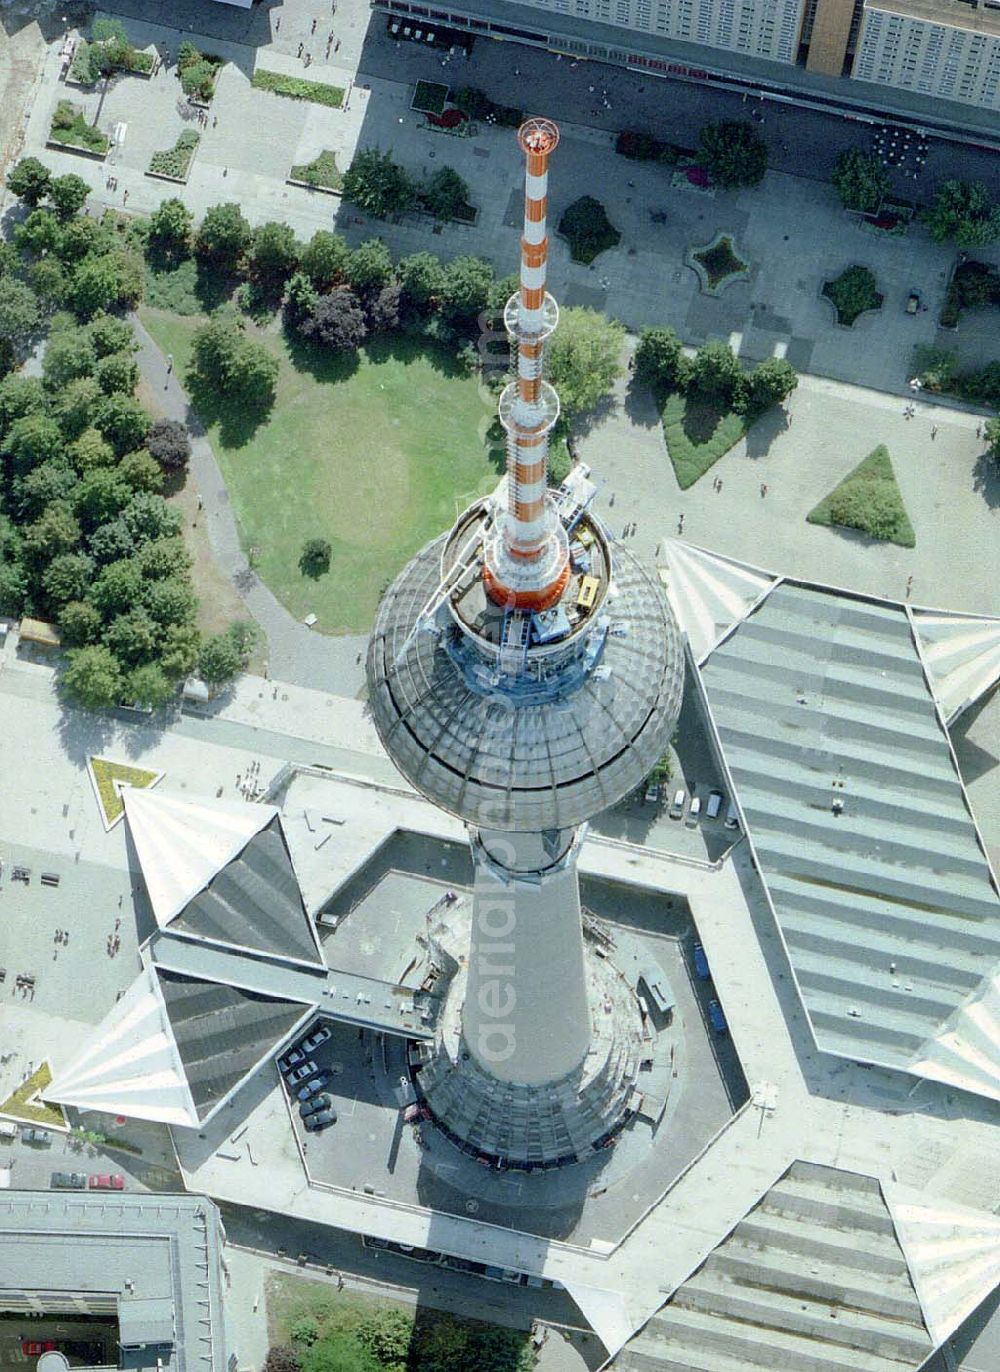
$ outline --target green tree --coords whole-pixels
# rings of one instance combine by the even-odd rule
[[[301,250],[291,227],[287,224],[271,221],[260,226],[254,231],[250,264],[251,271],[256,278],[272,285],[280,285],[293,272],[298,264]]]
[[[29,589],[26,573],[19,562],[0,560],[0,614],[13,617],[19,616],[23,611],[27,602]]]
[[[357,1328],[357,1339],[376,1359],[381,1366],[406,1365],[413,1337],[414,1317],[409,1311],[390,1307],[385,1309],[377,1310],[363,1319]]]
[[[1000,237],[1000,207],[993,202],[984,183],[947,180],[939,186],[931,204],[924,213],[923,218],[934,241],[941,242],[951,239],[961,248],[986,246]]]
[[[209,638],[202,644],[198,657],[198,675],[210,686],[217,687],[230,681],[245,667],[247,658],[240,650],[240,645],[229,630]]]
[[[286,326],[295,329],[300,329],[303,322],[312,312],[321,297],[306,272],[298,271],[290,279],[285,293],[284,308]]]
[[[417,188],[411,177],[399,166],[393,162],[390,152],[374,147],[357,153],[343,180],[342,192],[344,199],[357,205],[375,217],[382,218],[401,213],[414,206],[417,196]]]
[[[93,577],[94,567],[92,559],[85,554],[72,552],[58,555],[50,562],[43,575],[42,585],[49,602],[57,606],[65,606],[67,602],[83,600]]]
[[[339,234],[325,230],[318,230],[301,253],[301,268],[318,290],[328,290],[343,279],[350,251],[346,242]]]
[[[390,281],[368,300],[367,321],[369,332],[374,335],[393,331],[399,326],[401,311],[401,289],[397,282]]]
[[[172,197],[162,201],[149,220],[149,243],[153,251],[176,260],[186,255],[191,245],[193,220],[193,215],[179,198]]]
[[[840,152],[831,179],[843,205],[850,210],[866,213],[876,213],[891,185],[891,177],[878,156],[858,147],[852,147]]]
[[[102,358],[113,354],[126,353],[135,354],[139,349],[131,326],[127,321],[108,314],[101,313],[95,316],[86,327],[86,332],[92,344],[97,357]]]
[[[147,492],[140,492],[132,495],[121,516],[137,543],[175,537],[180,532],[181,520],[179,512],[160,495]]]
[[[60,428],[54,419],[40,412],[32,412],[12,423],[3,442],[3,452],[12,459],[15,474],[24,475],[33,468],[60,455],[63,447],[63,440]]]
[[[702,159],[713,181],[725,189],[755,186],[763,180],[767,167],[767,146],[751,122],[726,120],[707,125],[699,133],[699,148]]]
[[[269,1347],[263,1366],[262,1372],[301,1372],[301,1361],[296,1350],[289,1345],[277,1344]]]
[[[98,565],[104,567],[134,557],[136,552],[136,542],[130,530],[120,516],[96,528],[88,539],[88,551]]]
[[[20,523],[26,523],[39,518],[47,506],[56,500],[66,501],[71,499],[77,484],[77,475],[60,455],[35,467],[23,477],[16,478],[13,484],[12,504]]]
[[[634,356],[634,372],[638,382],[656,389],[673,387],[677,382],[679,362],[682,356],[682,344],[676,333],[668,327],[650,327],[642,330]]]
[[[21,264],[20,255],[13,243],[5,240],[0,240],[0,276],[7,276],[15,274],[20,268]]]
[[[1000,463],[1000,417],[994,417],[986,421],[983,432],[983,436],[987,445],[987,450],[992,459]]]
[[[67,454],[79,472],[83,472],[114,465],[116,461],[116,455],[114,449],[96,428],[91,427],[84,430],[79,437],[67,448]]]
[[[119,456],[143,446],[152,422],[137,400],[130,396],[115,394],[105,397],[98,405],[94,420],[96,427]]]
[[[454,259],[445,266],[443,288],[441,298],[441,309],[445,315],[459,323],[470,324],[487,308],[494,279],[494,273],[491,265],[482,259],[471,256],[463,256]]]
[[[797,387],[798,375],[794,367],[784,358],[771,357],[759,363],[746,379],[745,411],[750,417],[762,414],[773,405],[783,402]]]
[[[311,578],[315,579],[329,571],[332,551],[330,542],[321,538],[313,538],[306,541],[299,559],[299,567],[303,574]]]
[[[123,674],[120,666],[114,655],[106,646],[96,644],[71,650],[67,656],[67,664],[62,674],[61,685],[69,700],[84,709],[95,710],[109,707],[118,703],[122,699]]]
[[[84,600],[76,600],[70,602],[63,607],[58,617],[58,626],[63,642],[67,647],[80,646],[95,643],[99,637],[102,626],[101,616],[95,606]]]
[[[142,602],[145,586],[141,571],[130,558],[126,558],[106,565],[92,584],[89,598],[105,620],[127,613],[129,609]]]
[[[40,569],[60,554],[75,551],[81,540],[81,532],[79,524],[67,503],[62,501],[55,501],[49,505],[38,519],[24,528],[22,538],[22,551],[25,562]]]
[[[136,606],[111,620],[104,629],[103,640],[121,664],[128,668],[150,660],[155,651],[157,640],[157,627],[144,608]]]
[[[133,492],[148,492],[157,493],[162,490],[164,479],[163,470],[146,449],[140,449],[125,454],[117,465],[116,471]]]
[[[387,246],[379,239],[368,239],[363,242],[350,254],[344,273],[348,285],[360,294],[372,293],[382,288],[392,279],[393,273],[392,259]]]
[[[6,177],[6,183],[11,192],[30,207],[35,207],[47,193],[51,177],[50,171],[37,158],[29,156],[20,160]]]
[[[127,673],[123,688],[123,698],[136,705],[155,709],[160,708],[176,695],[176,687],[167,677],[160,666],[155,661],[141,664]]]
[[[129,503],[133,493],[116,468],[99,468],[82,476],[76,486],[73,502],[74,512],[88,531],[108,522],[122,512]]]
[[[42,305],[50,309],[60,308],[66,301],[69,289],[69,278],[64,267],[55,257],[45,256],[33,262],[28,269],[29,284]]]
[[[36,208],[27,217],[14,231],[14,241],[19,250],[28,252],[39,258],[49,253],[54,253],[61,248],[63,240],[63,232],[55,215],[50,209]]]
[[[738,409],[743,401],[745,381],[743,369],[738,359],[728,344],[719,340],[709,340],[698,351],[691,365],[690,386],[722,405]]]
[[[197,61],[191,63],[180,72],[181,87],[184,93],[206,102],[212,99],[217,71],[217,65],[201,56]]]
[[[44,412],[47,406],[47,400],[42,383],[39,378],[21,373],[14,373],[0,380],[0,433],[6,433],[14,421],[30,414]]]
[[[131,395],[137,386],[139,377],[138,365],[133,354],[128,352],[107,355],[97,362],[94,374],[99,385],[105,394],[122,394]]]
[[[167,626],[162,635],[159,654],[159,664],[166,675],[173,680],[178,680],[192,674],[197,663],[201,639],[197,627],[193,624],[178,624]]]
[[[80,216],[63,224],[55,250],[61,261],[68,265],[79,263],[89,256],[100,258],[106,256],[115,246],[115,241],[106,227],[87,216]]]
[[[562,411],[568,418],[594,409],[610,392],[615,380],[621,372],[620,357],[624,334],[622,326],[596,310],[580,307],[572,307],[561,312],[559,326],[547,344],[547,374],[559,393]]]
[[[228,397],[255,409],[267,409],[272,404],[279,371],[279,361],[264,345],[247,336],[243,321],[220,315],[211,319],[195,333],[190,375],[195,383],[220,391]]]
[[[227,203],[212,207],[207,211],[196,238],[196,250],[203,256],[211,259],[221,266],[235,268],[250,246],[253,234],[250,224],[243,215],[238,204]]]
[[[301,330],[304,336],[314,339],[327,347],[338,350],[353,350],[359,347],[367,335],[364,313],[356,295],[346,286],[336,287],[331,293],[319,297],[312,312],[302,323]]]
[[[150,582],[145,595],[145,606],[151,618],[160,626],[191,623],[196,616],[197,602],[188,580],[185,576],[176,575]],[[164,543],[168,540],[157,540]]]
[[[129,252],[118,251],[100,255],[91,254],[84,258],[75,272],[70,291],[70,300],[75,312],[88,319],[99,311],[106,311],[119,307],[133,307],[141,300],[144,286],[144,267],[141,259]]]
[[[421,190],[421,198],[426,208],[440,221],[446,221],[457,217],[469,199],[469,187],[460,175],[452,167],[444,166],[437,170]]]
[[[81,177],[73,172],[50,180],[47,191],[47,197],[59,218],[63,220],[72,219],[83,207],[92,190],[91,186]]]
[[[184,579],[192,564],[182,538],[176,537],[163,537],[145,544],[137,554],[136,561],[144,577],[150,580],[163,580],[175,578]]]
[[[59,331],[50,335],[47,341],[42,367],[42,375],[47,388],[53,392],[61,392],[72,380],[93,375],[97,360],[93,345],[85,330],[78,328],[72,328]]]
[[[445,276],[444,269],[439,259],[429,252],[420,252],[400,259],[396,267],[396,276],[402,288],[405,301],[418,310],[424,310],[442,297],[445,287]]]
[[[40,318],[39,300],[27,284],[9,276],[0,277],[0,338],[7,339],[13,348],[23,347],[37,326]]]

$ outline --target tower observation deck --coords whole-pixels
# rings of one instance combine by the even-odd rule
[[[640,784],[667,746],[680,710],[684,666],[680,636],[663,591],[637,560],[614,542],[590,507],[595,490],[584,467],[575,467],[558,491],[548,486],[548,435],[558,416],[558,398],[544,376],[544,342],[558,324],[558,308],[546,289],[548,160],[559,134],[549,120],[531,119],[518,132],[527,163],[520,287],[504,309],[518,374],[500,397],[500,416],[507,435],[507,473],[494,494],[471,505],[448,532],[420,551],[384,595],[370,644],[367,673],[374,720],[383,744],[405,777],[432,802],[467,822],[476,867],[469,957],[453,976],[436,1043],[416,1075],[417,1086],[438,1123],[459,1145],[502,1164],[530,1167],[577,1161],[613,1137],[634,1111],[642,1024],[633,990],[586,946],[575,863],[585,823]]]

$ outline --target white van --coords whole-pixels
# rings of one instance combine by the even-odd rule
[[[701,813],[701,798],[698,796],[694,796],[691,801],[686,822],[688,826],[694,826],[698,823]]]
[[[678,819],[683,816],[686,794],[684,789],[678,789],[675,793],[669,812],[671,818]]]
[[[18,1128],[16,1124],[11,1121],[4,1120],[0,1122],[0,1140],[7,1141],[12,1141],[16,1139],[18,1135]]]
[[[722,792],[715,790],[709,794],[706,810],[706,819],[711,820],[716,819],[720,811],[723,799]]]
[[[724,823],[726,829],[736,829],[739,823],[737,811],[734,802],[730,801]]]

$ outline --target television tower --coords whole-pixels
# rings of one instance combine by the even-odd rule
[[[374,721],[387,752],[413,787],[468,825],[475,872],[470,946],[448,989],[434,1048],[414,1079],[435,1120],[460,1147],[502,1166],[545,1167],[582,1159],[614,1137],[637,1107],[641,1022],[636,992],[584,936],[576,862],[587,821],[639,786],[666,748],[679,713],[684,669],[679,633],[662,590],[631,554],[615,544],[590,507],[596,489],[585,467],[575,466],[558,491],[548,487],[548,438],[559,413],[558,396],[543,376],[545,341],[558,324],[558,306],[546,289],[548,162],[560,135],[549,119],[529,119],[517,134],[527,163],[519,291],[508,301],[503,317],[517,360],[517,376],[500,397],[499,414],[507,436],[506,474],[494,494],[472,504],[449,531],[418,553],[384,595],[368,651],[367,676]]]

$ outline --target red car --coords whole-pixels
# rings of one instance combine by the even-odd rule
[[[46,1352],[57,1349],[55,1341],[23,1341],[21,1346],[23,1355],[27,1357],[37,1357]]]
[[[89,1178],[89,1189],[123,1190],[125,1185],[124,1176],[120,1174],[92,1174]]]

